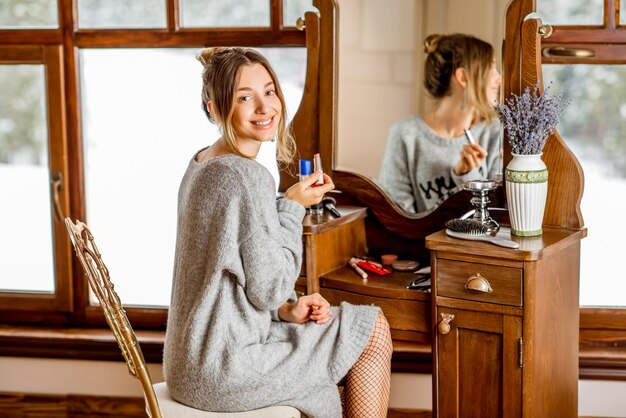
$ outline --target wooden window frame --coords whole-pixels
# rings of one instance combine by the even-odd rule
[[[542,64],[626,64],[626,26],[619,26],[619,0],[604,0],[604,16],[602,25],[594,26],[552,26],[553,34],[542,41]],[[626,380],[626,307],[580,307],[580,360],[581,378],[597,379]],[[574,49],[594,50],[594,57],[552,56],[546,51],[555,47],[562,47]]]
[[[59,29],[0,30],[0,54],[12,48],[39,49],[39,55],[29,52],[39,64],[45,55],[51,75],[47,81],[58,79],[54,88],[48,87],[48,115],[58,126],[49,124],[50,137],[59,129],[58,136],[64,145],[68,163],[63,174],[71,181],[63,190],[62,203],[72,218],[85,219],[83,164],[81,141],[80,98],[78,70],[80,48],[158,48],[163,47],[196,48],[221,45],[261,47],[274,46],[305,46],[304,33],[282,25],[282,0],[270,0],[271,25],[267,28],[244,28],[233,30],[222,28],[204,29],[179,27],[178,0],[166,0],[167,14],[167,27],[162,29],[78,29],[76,23],[76,0],[58,0]],[[88,304],[88,291],[81,267],[71,255],[68,240],[66,255],[69,262],[56,288],[63,290],[68,296],[48,310],[41,301],[25,303],[24,297],[10,301],[0,294],[0,355],[105,360],[121,360],[118,347],[106,325],[99,308]],[[580,317],[580,378],[626,380],[626,309],[594,308],[581,308]],[[594,63],[616,64],[615,56],[621,55],[626,44],[626,27],[619,27],[618,12],[605,15],[603,27],[568,26],[556,27],[553,35],[544,42],[545,47],[570,43],[573,38],[580,47],[592,44],[600,50]],[[160,362],[167,314],[166,309],[137,308],[126,308],[130,321],[138,330],[138,337],[148,361]],[[427,346],[420,353],[405,353],[394,358],[395,371],[427,373],[431,370],[431,355]],[[577,63],[590,61],[577,58],[544,58],[545,63]],[[605,10],[615,10],[617,0],[605,0]],[[58,50],[58,62],[54,60],[52,52],[40,52]],[[53,107],[50,103],[51,97],[56,100]],[[56,236],[67,236],[64,231]],[[0,58],[0,64],[9,62]]]
[[[0,64],[13,63],[42,63],[46,69],[46,93],[48,109],[48,126],[50,149],[50,172],[60,172],[64,180],[61,196],[63,213],[77,219],[86,219],[81,122],[80,89],[80,50],[100,48],[201,48],[209,46],[306,47],[305,34],[294,27],[283,25],[282,0],[267,0],[270,7],[270,26],[255,28],[185,28],[180,26],[179,0],[166,0],[167,27],[154,29],[78,29],[78,0],[58,0],[58,29],[0,29]],[[31,293],[0,293],[0,315],[4,324],[29,324],[49,324],[53,327],[107,327],[99,307],[90,305],[88,288],[82,268],[73,255],[63,220],[53,219],[55,261],[55,293],[46,295]],[[136,328],[165,330],[167,308],[127,307],[128,316]]]
[[[48,168],[50,173],[59,173],[62,179],[68,179],[68,169],[65,157],[67,148],[65,108],[63,89],[63,51],[59,45],[0,45],[0,65],[43,65],[44,70],[45,84],[46,121],[48,140]],[[52,312],[71,312],[73,307],[70,283],[65,278],[70,270],[72,260],[69,251],[70,243],[63,224],[59,219],[54,219],[54,210],[52,223],[53,233],[54,293],[41,293],[17,291],[0,293],[0,305],[5,309],[21,312],[35,310],[47,313]],[[62,186],[59,195],[59,202],[62,213],[66,213],[69,206],[67,188]]]

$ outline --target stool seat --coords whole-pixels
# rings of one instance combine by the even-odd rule
[[[165,382],[153,384],[154,391],[158,400],[159,405],[164,418],[301,418],[301,413],[296,409],[289,406],[273,406],[251,411],[230,413],[216,412],[211,412],[195,409],[175,401],[170,395]]]

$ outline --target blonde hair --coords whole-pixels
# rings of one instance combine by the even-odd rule
[[[470,35],[460,34],[431,34],[424,40],[424,50],[427,54],[424,73],[424,86],[429,94],[435,99],[439,99],[449,94],[451,80],[457,68],[465,68],[468,78],[467,91],[469,103],[474,104],[474,121],[489,121],[495,117],[493,107],[494,103],[489,103],[486,91],[488,77],[495,55],[493,47],[488,43]]]
[[[274,71],[265,57],[253,49],[236,47],[215,47],[202,49],[197,56],[203,67],[202,106],[210,121],[217,124],[221,127],[224,141],[228,149],[232,152],[247,158],[252,157],[243,154],[237,145],[236,136],[232,123],[234,104],[235,91],[242,67],[258,63],[267,70],[274,84],[276,94],[282,104],[281,115],[277,131],[277,159],[279,163],[288,165],[292,162],[296,150],[295,141],[287,122],[286,106],[283,94]],[[213,114],[210,113],[207,106],[208,102],[212,102]]]

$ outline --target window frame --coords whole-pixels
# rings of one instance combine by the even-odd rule
[[[80,49],[97,48],[200,48],[214,46],[284,47],[306,47],[305,34],[294,26],[283,26],[283,0],[267,0],[270,8],[270,27],[214,28],[185,28],[180,25],[179,0],[164,0],[167,16],[167,26],[163,28],[131,29],[78,29],[78,0],[58,0],[58,29],[0,29],[0,64],[13,63],[44,63],[46,71],[46,84],[48,136],[50,161],[50,172],[61,172],[63,181],[60,197],[63,215],[87,221],[86,213],[81,120],[80,63]],[[54,326],[90,326],[105,327],[106,323],[99,306],[90,304],[88,286],[81,266],[72,254],[72,249],[63,221],[53,218],[53,233],[55,269],[55,294],[43,295],[34,293],[0,292],[0,314],[2,323],[19,324],[45,323]],[[130,320],[136,328],[165,330],[168,308],[125,307]]]
[[[65,156],[67,146],[65,108],[63,89],[63,51],[59,45],[0,45],[0,65],[43,64],[45,80],[46,121],[48,140],[48,173],[55,173],[61,176],[62,181],[58,196],[61,213],[66,213],[69,206],[69,197],[67,189],[68,169]],[[64,280],[71,270],[72,259],[69,250],[71,245],[62,220],[55,216],[53,207],[52,215],[54,275],[54,293],[23,292],[19,291],[5,292],[0,292],[0,305],[5,309],[17,311],[71,312],[73,307],[71,284]]]
[[[541,64],[626,64],[626,26],[619,26],[619,2],[615,0],[604,0],[604,19],[602,26],[552,26],[553,32],[551,36],[543,39],[541,46],[542,51],[541,58]],[[583,340],[583,335],[594,340],[592,336],[598,334],[592,331],[603,330],[620,330],[626,332],[626,305],[614,308],[602,307],[581,307],[580,314],[581,344]],[[554,47],[562,47],[576,49],[589,49],[595,51],[595,57],[561,57],[550,56],[544,51]],[[622,340],[619,345],[626,347],[626,341]],[[613,345],[617,341],[612,340],[609,345]]]
[[[602,26],[570,26],[552,25],[552,34],[541,42],[541,64],[626,64],[626,25],[619,26],[620,15],[619,0],[604,0],[604,17]],[[587,372],[581,377],[626,380],[626,372],[622,369],[626,368],[626,303],[624,306],[608,307],[580,307],[580,341],[581,355],[581,366],[587,366]],[[545,51],[554,47],[594,50],[594,57],[567,56],[551,56]],[[620,373],[597,371],[611,364],[608,357],[622,368]]]

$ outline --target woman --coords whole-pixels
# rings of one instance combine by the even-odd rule
[[[274,72],[264,57],[254,50],[241,48],[213,48],[203,50],[198,57],[203,64],[203,107],[211,120],[220,126],[223,136],[211,146],[198,152],[191,161],[180,186],[177,239],[173,286],[164,352],[164,373],[170,394],[178,401],[196,408],[214,411],[245,411],[275,405],[290,405],[313,417],[339,417],[342,411],[336,383],[347,374],[344,413],[350,416],[386,417],[389,392],[391,344],[388,324],[378,308],[345,304],[333,308],[319,293],[295,298],[294,286],[300,270],[302,255],[302,222],[306,206],[320,202],[324,194],[334,187],[330,177],[323,175],[324,185],[315,186],[317,173],[289,188],[282,199],[276,200],[273,179],[268,171],[254,159],[262,143],[276,138],[279,163],[289,163],[294,153],[294,142],[286,126],[285,103]]]
[[[447,197],[457,191],[459,186],[465,181],[479,179],[494,179],[501,173],[500,152],[502,130],[492,108],[498,97],[501,78],[497,70],[493,46],[470,35],[459,34],[445,35],[435,34],[427,37],[425,41],[426,60],[424,86],[431,97],[437,100],[436,109],[423,117],[413,116],[394,124],[390,130],[379,179],[380,184],[404,210],[418,213],[432,210]]]

